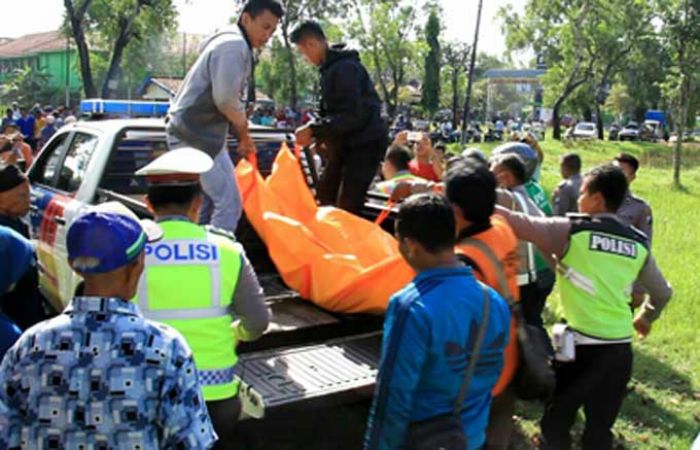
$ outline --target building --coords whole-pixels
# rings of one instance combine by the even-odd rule
[[[164,101],[170,101],[177,93],[183,81],[183,78],[173,77],[169,77],[147,76],[137,90],[135,94],[143,100]],[[270,105],[274,103],[270,98],[259,90],[256,90],[256,103]]]
[[[46,86],[47,90],[64,93],[67,89],[73,93],[80,91],[82,85],[80,76],[77,52],[74,47],[70,45],[70,40],[59,31],[46,32],[26,35],[15,39],[8,40],[4,44],[0,38],[0,83],[4,83],[11,76],[15,69],[29,67],[48,76]]]

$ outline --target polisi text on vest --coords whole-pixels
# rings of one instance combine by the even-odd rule
[[[218,260],[218,250],[216,246],[206,242],[190,241],[169,241],[146,246],[146,254],[147,258],[154,258],[160,262],[210,262]]]
[[[605,235],[594,233],[592,233],[590,237],[590,244],[589,246],[590,250],[603,252],[631,258],[637,258],[637,247],[634,242]]]

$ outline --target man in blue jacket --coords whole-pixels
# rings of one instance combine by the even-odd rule
[[[405,447],[408,424],[451,412],[469,363],[483,313],[483,287],[474,277],[470,268],[460,264],[454,253],[455,222],[452,210],[445,197],[430,193],[413,196],[402,204],[396,220],[396,233],[401,254],[417,273],[415,279],[391,298],[386,316],[381,360],[374,402],[371,409],[365,441],[365,449],[393,449]],[[491,392],[503,368],[503,353],[509,337],[510,315],[508,305],[495,291],[488,289],[491,304],[487,328],[478,362],[465,399],[461,416],[470,449],[483,447],[491,400]]]

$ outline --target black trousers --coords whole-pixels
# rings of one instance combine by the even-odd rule
[[[591,345],[576,345],[576,360],[569,363],[555,362],[556,388],[553,400],[547,407],[541,422],[542,439],[540,449],[563,450],[571,448],[570,430],[574,423],[578,409],[583,406],[586,419],[582,443],[583,450],[606,450],[612,448],[613,440],[612,429],[622,404],[631,375],[633,357],[631,344]]]
[[[213,449],[216,450],[228,450],[236,448],[236,425],[238,421],[241,410],[241,403],[239,397],[237,396],[231,398],[217,401],[208,401],[206,404],[213,427],[218,436],[218,440]]]
[[[355,147],[351,147],[346,144],[338,143],[328,143],[329,153],[325,168],[319,181],[318,195],[321,205],[333,205],[355,214],[359,214],[364,205],[367,191],[378,170],[379,163],[382,159],[388,144],[388,138],[383,138]]]
[[[536,327],[537,327],[539,332],[545,337],[544,341],[548,344],[548,351],[551,356],[554,353],[549,336],[544,326],[542,315],[546,302],[547,298],[551,293],[555,284],[556,276],[550,269],[537,272],[537,282],[520,287],[522,311],[525,322]]]

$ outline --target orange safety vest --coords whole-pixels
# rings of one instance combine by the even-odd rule
[[[520,294],[517,282],[517,278],[519,266],[519,259],[517,251],[518,241],[509,225],[502,217],[495,215],[491,217],[491,228],[470,237],[485,243],[495,254],[501,262],[511,296],[516,301],[520,301]],[[473,261],[477,266],[474,271],[475,277],[499,292],[500,288],[496,269],[484,254],[473,246],[457,243],[456,252],[465,256]],[[510,339],[504,353],[504,365],[501,375],[492,391],[493,396],[499,395],[510,383],[516,371],[519,357],[516,335],[516,321],[512,319],[510,329]]]

